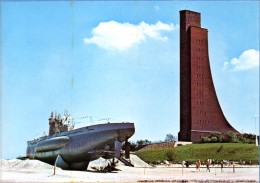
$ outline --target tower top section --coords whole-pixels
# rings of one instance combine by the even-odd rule
[[[181,9],[180,14],[181,29],[187,31],[189,27],[193,26],[196,27],[201,27],[201,15],[200,13],[188,10],[182,10]]]

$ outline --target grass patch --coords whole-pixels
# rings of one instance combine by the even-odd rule
[[[226,143],[209,143],[207,144],[195,144],[180,146],[173,148],[160,148],[140,150],[134,153],[145,161],[149,163],[166,160],[168,159],[166,152],[170,150],[174,151],[176,155],[174,162],[180,162],[186,160],[193,162],[197,161],[199,159],[203,161],[207,159],[213,159],[217,161],[223,160],[223,159],[227,160],[238,161],[251,161],[255,164],[258,164],[258,148],[254,144]]]

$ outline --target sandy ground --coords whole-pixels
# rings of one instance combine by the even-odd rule
[[[35,160],[29,160],[23,161],[19,160],[2,160],[1,167],[1,182],[5,183],[14,182],[32,183],[33,182],[38,183],[45,182],[70,182],[68,183],[80,182],[84,183],[91,182],[184,182],[182,181],[189,182],[259,182],[259,166],[249,167],[236,167],[233,173],[233,167],[225,167],[222,174],[220,167],[211,167],[211,172],[206,172],[206,168],[202,167],[200,172],[196,172],[195,167],[187,168],[181,168],[179,164],[172,167],[146,167],[146,165],[143,167],[128,167],[121,164],[117,167],[119,171],[104,173],[96,172],[90,169],[87,171],[66,171],[59,168],[56,169],[56,175],[53,175],[54,171],[52,166]],[[136,160],[141,166],[141,162],[138,159]]]

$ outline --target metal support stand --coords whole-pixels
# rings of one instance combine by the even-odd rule
[[[54,166],[54,174],[53,175],[57,174],[56,173],[56,164],[58,159],[60,155],[58,155],[55,161]]]

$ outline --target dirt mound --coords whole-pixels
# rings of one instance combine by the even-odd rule
[[[88,170],[92,170],[101,171],[105,169],[110,163],[111,165],[112,158],[111,160],[102,158],[101,156],[99,159],[92,161],[89,163]]]
[[[101,157],[101,158],[98,159],[90,162],[88,168],[88,170],[101,170],[105,168],[109,163],[111,166],[112,159],[108,160],[109,159],[105,159]],[[131,154],[129,159],[126,161],[130,161],[134,166],[135,167],[150,167],[152,166],[148,164],[142,160],[137,156],[133,154]],[[117,159],[114,161],[116,162],[116,166],[126,166],[125,164]]]
[[[145,150],[150,149],[148,150],[152,149],[165,148],[171,148],[173,147],[187,145],[192,144],[192,142],[174,141],[176,142],[165,142],[153,144],[150,144],[141,149],[141,150]]]
[[[31,170],[29,169],[36,170],[49,169],[53,169],[53,166],[46,163],[42,162],[38,160],[32,160],[26,159],[28,160],[13,159],[9,160],[1,159],[0,167],[4,170]],[[112,158],[110,161],[103,158],[99,158],[99,159],[90,162],[88,168],[88,169],[92,169],[99,170],[103,169],[110,164],[111,164],[112,160]],[[151,166],[139,158],[138,156],[131,154],[130,159],[131,163],[136,167],[151,167]],[[118,165],[123,166],[125,166],[122,162],[118,161]]]
[[[16,159],[6,160],[2,159],[1,162],[1,168],[4,169],[20,170],[21,169],[52,169],[53,167],[53,166],[46,163],[42,162],[38,160],[22,160]]]
[[[137,156],[133,154],[130,155],[130,159],[131,163],[135,166],[133,167],[150,167],[152,166],[142,160]]]
[[[177,142],[165,142],[161,143],[153,144],[148,145],[143,148],[142,149],[142,150],[151,149],[166,148],[168,148],[175,147],[175,143]]]

